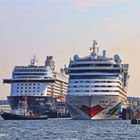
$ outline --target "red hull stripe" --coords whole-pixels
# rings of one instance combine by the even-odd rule
[[[94,116],[103,110],[105,109],[103,108],[99,105],[94,106],[92,107],[88,107],[84,105],[81,106],[83,107],[79,108],[90,117],[90,118]]]

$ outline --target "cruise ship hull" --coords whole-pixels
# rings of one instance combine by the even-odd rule
[[[67,102],[68,108],[70,112],[72,119],[96,119],[119,119],[119,116],[121,112],[121,103],[120,96],[118,95],[87,95],[83,96],[73,95],[68,95],[67,98]]]
[[[47,115],[49,117],[57,117],[57,112],[54,100],[50,97],[36,96],[28,96],[27,99],[28,109],[39,115]],[[23,96],[8,96],[8,100],[12,110],[16,110],[18,105],[19,101],[23,99]]]

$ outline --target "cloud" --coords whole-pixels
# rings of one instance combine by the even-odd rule
[[[128,3],[132,1],[133,0],[71,0],[71,1],[78,10],[82,10],[81,11],[94,6],[100,4],[107,4],[105,3],[109,4],[113,4],[124,3]]]

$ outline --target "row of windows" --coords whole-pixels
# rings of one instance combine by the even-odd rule
[[[69,88],[74,88],[79,87],[77,88],[84,87],[91,87],[89,88],[96,87],[118,87],[119,88],[121,86],[115,86],[107,85],[109,86],[105,85],[93,85],[95,86],[85,85],[87,86],[82,85],[76,86],[77,85],[73,86],[69,86]]]
[[[69,81],[69,83],[121,83],[118,81]]]
[[[120,67],[120,65],[118,64],[113,64],[115,65],[111,64],[73,64],[69,67],[112,67],[110,66],[115,67]]]
[[[40,87],[17,87],[17,89],[40,89]]]
[[[35,94],[37,93],[34,94],[34,92],[32,95],[41,95],[42,97],[43,93],[39,94]],[[15,95],[20,96],[23,94],[18,94],[18,93]]]
[[[47,73],[13,73],[13,76],[24,75],[37,75],[42,76],[47,75]]]
[[[118,77],[118,73],[117,75],[115,74],[113,75],[70,75],[70,77],[68,78],[73,79],[113,79],[117,77]]]
[[[15,85],[19,86],[22,85],[20,86],[26,85],[24,86],[31,85],[29,86],[34,85],[35,86],[36,85],[40,85],[40,83],[35,84],[37,83],[24,83],[26,84],[22,83],[18,83]]]
[[[15,69],[14,72],[47,72],[49,70],[45,69]]]
[[[85,72],[83,73],[89,72],[93,72],[91,73],[95,72],[100,73],[98,72],[109,73],[119,73],[123,71],[121,70],[115,70],[101,69],[96,69],[92,70],[86,69],[88,70],[82,70],[82,67],[81,70],[70,70],[67,72],[72,73],[81,73]]]
[[[73,90],[75,91],[71,90],[68,90],[68,92],[121,92],[118,90]]]
[[[30,91],[32,90],[25,91],[27,90],[24,91],[22,90],[18,90],[15,92],[20,93],[18,92],[22,93],[26,93],[30,92],[28,93],[35,92],[33,93],[37,92],[41,92],[39,90],[35,91],[35,90]]]
[[[17,78],[24,79],[22,78],[26,79],[24,78],[28,79],[26,78],[32,78],[36,79],[40,78],[40,76],[36,77],[38,76],[13,76],[13,79],[19,79]],[[49,77],[45,77],[43,78],[47,78]]]

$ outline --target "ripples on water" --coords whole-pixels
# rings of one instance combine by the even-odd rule
[[[0,119],[0,140],[114,140],[118,139],[123,140],[140,140],[140,125],[132,125],[130,121],[118,120],[95,121],[89,120],[73,120],[65,118],[56,118],[58,119],[39,120],[29,121],[31,120],[21,121],[8,121]]]

